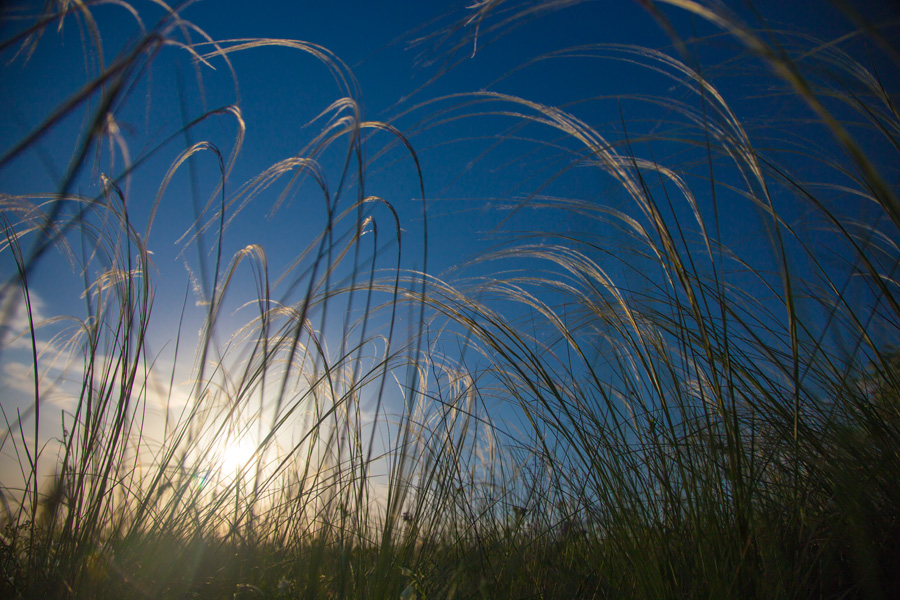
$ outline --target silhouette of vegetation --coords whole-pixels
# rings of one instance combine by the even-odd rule
[[[0,357],[5,376],[0,595],[7,598],[891,598],[900,590],[900,390],[897,162],[900,140],[895,77],[900,61],[891,23],[870,23],[847,2],[833,3],[846,18],[847,36],[824,40],[746,22],[717,2],[638,0],[673,40],[664,50],[598,43],[537,57],[520,68],[578,58],[579,76],[590,75],[586,61],[650,70],[669,90],[661,96],[629,93],[590,99],[615,104],[615,124],[594,123],[581,103],[553,106],[488,89],[425,101],[390,122],[366,121],[351,69],[324,47],[292,39],[211,40],[176,6],[153,2],[155,22],[140,7],[118,2],[143,32],[113,56],[103,52],[106,33],[92,16],[100,0],[55,0],[23,18],[4,5],[3,69],[29,68],[29,56],[68,26],[82,30],[87,78],[0,156],[0,173],[9,174],[66,123],[84,123],[63,174],[25,194],[1,190],[3,287],[0,291]],[[411,257],[399,208],[364,185],[375,156],[402,150],[401,166],[428,206],[416,140],[462,120],[482,124],[491,145],[524,149],[496,175],[529,178],[503,208],[540,212],[542,229],[522,233],[440,275],[428,271],[427,252]],[[235,53],[288,47],[324,63],[341,91],[304,148],[239,186],[230,184],[246,130],[239,101],[189,116],[190,95],[206,93],[207,65],[228,74]],[[182,125],[141,148],[129,148],[120,115],[171,49],[181,53],[195,79],[180,84]],[[568,0],[475,2],[433,37],[448,65],[471,58],[520,22],[577,4]],[[319,234],[287,258],[258,243],[231,253],[224,234],[238,216],[264,209],[281,219],[304,185],[304,224]],[[171,282],[161,288],[152,238],[171,206],[188,223],[176,246],[189,272],[175,339],[163,352],[150,346],[157,322],[171,323]],[[74,294],[59,283],[71,314],[45,314],[40,275],[60,257],[84,283]],[[589,198],[558,195],[552,183],[578,171],[594,178]],[[717,33],[694,40],[677,27],[685,13]],[[734,49],[734,57],[718,66],[702,61],[707,43]],[[625,106],[649,107],[659,118],[629,120]],[[140,188],[161,160],[167,165],[150,191]],[[751,88],[719,86],[732,75]],[[552,229],[561,214],[578,226]],[[240,327],[229,317],[251,313]],[[466,162],[490,161],[487,151]]]

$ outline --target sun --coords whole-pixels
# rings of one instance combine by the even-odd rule
[[[252,461],[257,447],[245,439],[230,442],[223,451],[220,461],[220,471],[225,475],[236,473],[246,467],[246,465]]]

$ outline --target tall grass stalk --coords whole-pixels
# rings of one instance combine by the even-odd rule
[[[52,2],[0,44],[0,53],[22,62],[66,22],[83,27],[89,78],[0,157],[0,170],[10,169],[74,117],[86,123],[55,190],[0,195],[3,222],[2,357],[7,375],[27,356],[27,385],[8,385],[3,407],[3,470],[0,588],[7,597],[332,597],[425,598],[893,597],[900,554],[900,423],[897,159],[900,125],[890,74],[899,67],[889,33],[838,2],[856,30],[836,41],[749,25],[718,4],[687,1],[639,2],[673,39],[667,50],[604,43],[563,49],[522,64],[522,74],[548,61],[587,60],[647,70],[670,90],[664,96],[620,91],[560,107],[491,89],[427,100],[388,123],[366,121],[353,73],[329,50],[307,42],[273,39],[215,41],[181,15],[190,3],[168,8],[151,29],[126,5],[143,32],[108,64],[94,12],[102,2]],[[482,161],[498,148],[524,144],[512,167],[539,157],[542,168],[514,187],[534,189],[509,201],[509,223],[528,210],[578,227],[521,232],[441,276],[428,272],[426,256],[409,256],[400,208],[365,187],[367,172],[394,146],[426,202],[416,137],[476,119],[499,129]],[[275,47],[302,52],[327,66],[342,97],[316,118],[321,130],[302,148],[236,188],[231,182],[246,133],[239,103],[192,113],[191,89],[203,93],[207,66],[224,65],[240,98],[231,56]],[[134,155],[118,123],[148,73],[173,48],[192,62],[195,81],[180,85],[182,127]],[[161,297],[152,236],[185,175],[190,189],[179,257],[188,268],[175,337],[166,353],[152,348]],[[319,234],[290,257],[273,256],[258,242],[231,253],[228,236],[235,223],[270,197],[272,214],[283,212],[299,189],[316,191],[307,214],[321,216]],[[522,20],[577,4],[571,1],[518,2],[478,2],[438,39],[472,58]],[[68,314],[47,315],[34,278],[61,257],[82,282]],[[723,80],[733,73],[755,83],[790,117],[757,121]],[[557,183],[588,171],[597,194],[575,198],[555,193]],[[705,46],[727,40],[738,57],[721,68],[702,61]],[[606,127],[578,114],[588,102],[612,104],[615,120]],[[717,33],[688,40],[676,26],[680,10]],[[163,157],[169,165],[151,193],[136,188],[142,174]],[[872,39],[865,62],[853,41]],[[83,194],[83,180],[98,183],[98,196]],[[648,107],[661,118],[629,119]],[[234,311],[253,315],[234,327]]]
[[[753,30],[722,8],[696,2],[671,2],[733,38],[749,59],[769,72],[782,104],[807,115],[753,130],[730,105],[697,57],[704,40],[681,40],[660,6],[646,4],[674,37],[674,54],[612,43],[582,46],[539,57],[527,65],[570,58],[621,61],[649,69],[670,82],[674,96],[617,96],[621,117],[614,140],[566,109],[492,91],[436,101],[450,105],[419,125],[424,129],[456,119],[503,115],[519,121],[509,140],[527,140],[560,171],[549,171],[546,187],[576,167],[597,170],[617,192],[611,201],[550,196],[540,190],[515,204],[515,210],[541,210],[563,222],[573,213],[579,226],[573,233],[540,230],[471,260],[470,269],[511,274],[447,288],[430,303],[455,324],[488,361],[484,373],[504,401],[516,404],[534,432],[533,457],[546,468],[546,482],[525,482],[528,506],[566,524],[575,506],[598,554],[592,575],[600,582],[594,592],[646,597],[695,596],[728,597],[891,596],[895,581],[898,470],[896,389],[892,377],[898,320],[895,276],[897,267],[896,172],[889,157],[898,150],[896,100],[878,74],[835,45],[785,31]],[[488,3],[478,6],[481,36],[532,15],[535,7]],[[626,119],[627,102],[650,104],[667,118],[647,134]],[[523,304],[524,320],[510,320],[489,309],[495,301]],[[569,2],[547,2],[540,9],[564,8]],[[674,165],[655,158],[664,153],[678,158]],[[728,212],[746,221],[737,231]]]

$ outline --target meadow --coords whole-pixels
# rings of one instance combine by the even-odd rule
[[[40,113],[0,151],[0,407],[0,598],[891,598],[900,596],[900,113],[898,107],[900,13],[876,22],[851,2],[825,3],[843,33],[824,38],[770,24],[764,11],[693,0],[637,0],[645,21],[669,39],[660,48],[597,41],[522,58],[519,68],[492,74],[498,85],[448,93],[431,91],[518,26],[570,11],[576,0],[480,0],[415,33],[428,82],[388,120],[369,119],[352,69],[323,45],[278,38],[211,39],[191,16],[191,4],[55,0],[21,10],[3,4],[0,51],[5,73],[28,73],[45,45],[73,30],[80,79],[62,93],[34,101]],[[240,150],[254,123],[242,113],[239,60],[271,47],[311,58],[340,91],[323,113],[303,115],[305,137],[296,152],[263,165]],[[458,219],[432,183],[441,177],[505,182],[509,196],[488,192]],[[504,91],[503,82],[572,63],[573,85],[547,91],[565,99],[554,104]],[[433,250],[474,214],[492,223],[489,245],[461,239],[452,255]],[[127,41],[98,14],[114,7],[141,32]],[[167,80],[179,82],[163,107],[145,99]],[[237,235],[262,215],[271,217],[251,243]],[[579,94],[600,73],[613,73],[598,91]],[[623,72],[639,72],[648,89],[631,89]],[[456,164],[432,156],[454,144]],[[383,194],[398,171],[403,193]],[[24,176],[33,163],[56,177]],[[248,161],[257,174],[233,181]],[[129,131],[135,109],[144,138]],[[235,101],[216,104],[224,88]]]

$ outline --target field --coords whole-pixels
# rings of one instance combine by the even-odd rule
[[[0,120],[0,598],[900,598],[900,45],[896,44],[900,12],[876,15],[849,1],[822,2],[822,31],[774,24],[770,6],[686,0],[636,0],[621,27],[652,28],[667,41],[655,47],[598,39],[516,57],[517,65],[492,73],[494,51],[522,30],[540,36],[592,3],[569,0],[482,0],[458,7],[410,35],[420,70],[418,87],[376,118],[366,111],[367,90],[337,54],[317,43],[272,37],[213,39],[185,3],[49,0],[41,5],[0,3],[1,100],[8,110]],[[275,73],[279,86],[296,77],[296,106],[319,77],[337,89],[323,110],[287,110],[279,101],[260,99],[257,80]],[[466,88],[466,65],[478,63],[491,84]],[[76,62],[47,84],[53,60]],[[112,13],[138,33],[127,38]],[[290,152],[271,158],[289,136]]]

